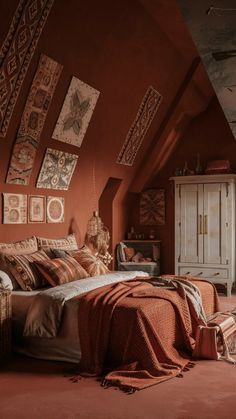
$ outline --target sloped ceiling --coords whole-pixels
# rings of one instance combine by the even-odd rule
[[[231,129],[236,139],[236,0],[214,0],[214,2],[207,0],[200,0],[196,1],[186,0],[177,0],[178,4],[192,36],[203,62]]]

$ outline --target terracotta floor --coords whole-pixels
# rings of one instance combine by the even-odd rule
[[[64,375],[64,371],[68,364],[40,361],[18,356],[14,356],[10,363],[4,366],[0,376],[0,419],[103,419],[216,419],[236,419],[236,367],[221,361],[199,361],[194,368],[184,374],[184,378],[176,378],[131,395],[126,395],[119,391],[110,388],[104,390],[94,379],[84,379],[78,383],[72,384]],[[220,297],[226,309],[233,308],[236,304],[236,294],[232,298]]]

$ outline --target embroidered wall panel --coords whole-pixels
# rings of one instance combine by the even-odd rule
[[[46,22],[49,13],[53,4],[54,0],[20,0],[19,4],[11,23],[10,28],[1,48],[0,55],[0,136],[5,138],[13,110],[28,67],[34,52],[41,33]]]
[[[59,223],[64,222],[64,198],[62,197],[58,197],[48,196],[47,199],[47,222],[50,223]]]
[[[8,183],[15,184],[28,185],[29,183],[35,157],[41,134],[47,114],[56,86],[62,70],[62,66],[55,61],[43,54],[42,53],[39,63],[30,91],[28,96],[18,132],[11,159],[6,181]]]
[[[135,158],[141,145],[145,135],[158,109],[162,99],[162,96],[150,85],[140,105],[138,112],[134,121],[127,135],[124,143],[117,159],[117,163],[125,165],[132,166]]]
[[[28,198],[28,223],[45,223],[46,219],[45,215],[46,211],[46,206],[45,204],[46,198],[45,196],[33,195],[29,195]]]
[[[165,191],[162,189],[148,189],[141,194],[140,203],[140,225],[161,225],[165,224]]]
[[[58,189],[63,190],[67,190],[69,186],[78,158],[78,156],[76,155],[53,149],[47,148],[46,152],[41,169],[39,175],[37,183],[37,188]]]
[[[80,147],[81,145],[87,129],[100,93],[92,87],[75,77],[73,76],[57,122],[52,137],[54,139]]]
[[[3,204],[4,208],[3,215],[3,223],[6,224],[25,224],[27,221],[27,195],[19,194],[4,193],[3,196]]]

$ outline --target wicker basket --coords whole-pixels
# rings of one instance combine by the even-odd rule
[[[2,358],[10,354],[11,350],[11,292],[7,290],[4,290],[0,289],[0,358]]]

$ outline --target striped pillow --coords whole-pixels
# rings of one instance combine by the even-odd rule
[[[88,272],[89,276],[95,276],[105,274],[109,272],[110,272],[106,265],[97,257],[88,251],[86,250],[81,250],[73,254],[73,256],[87,272]]]
[[[40,261],[47,260],[49,259],[45,252],[42,250],[30,254],[20,255],[5,255],[4,259],[8,269],[21,288],[26,291],[31,291],[34,289],[40,288],[46,284],[45,278],[41,278],[37,270],[34,266],[33,261]]]
[[[68,256],[64,258],[57,258],[49,260],[35,262],[36,267],[45,279],[53,286],[55,286],[71,282],[75,280],[86,278],[89,276],[85,269],[71,256]]]

